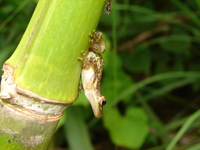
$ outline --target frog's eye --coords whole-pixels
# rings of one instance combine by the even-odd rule
[[[106,98],[104,96],[100,101],[100,105],[104,106],[106,103]]]

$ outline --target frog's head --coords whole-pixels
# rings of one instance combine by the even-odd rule
[[[89,101],[93,111],[95,117],[100,118],[102,117],[103,109],[103,107],[106,103],[106,98],[98,93],[97,92],[96,90],[85,90],[85,94]]]
[[[101,118],[103,114],[103,107],[106,103],[107,102],[105,97],[101,95],[102,96],[97,96],[97,98],[95,104],[91,104],[91,106],[93,110],[94,116],[98,118]]]

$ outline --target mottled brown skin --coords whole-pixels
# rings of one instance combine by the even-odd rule
[[[108,2],[106,4],[105,13],[109,15],[111,13],[112,1],[113,0],[108,0]]]
[[[101,32],[97,32],[93,31],[90,35],[89,33],[90,38],[91,38],[89,42],[90,43],[89,50],[90,51],[97,52],[95,53],[101,54],[105,53],[106,49],[106,44],[103,38],[102,39],[102,34]]]
[[[83,61],[82,76],[82,83],[85,94],[85,95],[89,101],[92,107],[95,117],[100,118],[102,117],[103,106],[106,104],[106,98],[100,94],[100,84],[102,75],[102,71],[104,64],[104,63],[103,59],[101,55],[96,53],[92,51],[90,51],[87,53],[82,52],[82,53],[84,56],[84,58],[80,58],[78,59]]]
[[[93,33],[89,35],[91,38],[90,42],[89,51],[86,53],[82,52],[84,58],[80,58],[78,59],[83,61],[82,76],[82,81],[83,87],[85,94],[91,105],[94,113],[95,117],[100,118],[102,115],[103,106],[106,104],[106,98],[100,94],[100,84],[102,75],[102,71],[104,66],[104,61],[101,55],[101,54],[105,52],[106,48],[106,46],[105,42],[102,38],[102,33],[100,32],[96,32],[94,31]]]
[[[101,55],[97,53],[93,52],[97,55],[94,57],[87,57],[87,54],[83,52],[82,53],[84,56],[84,58],[79,59],[83,61],[83,69],[87,70],[88,69],[91,67],[93,68],[94,72],[94,78],[93,82],[94,88],[96,88],[99,92],[100,90],[100,84],[102,75],[102,71],[104,66],[104,61]]]

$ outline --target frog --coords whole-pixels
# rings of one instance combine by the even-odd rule
[[[105,11],[104,13],[109,15],[111,13],[112,1],[113,0],[108,0],[106,4]]]
[[[106,51],[106,44],[102,37],[102,33],[93,31],[89,36],[90,37],[89,44],[88,52],[81,52],[83,56],[83,58],[79,57],[78,59],[82,61],[83,63],[82,71],[81,73],[82,83],[82,87],[84,91],[84,93],[86,97],[90,103],[91,106],[95,117],[100,118],[102,117],[103,107],[106,103],[107,102],[105,97],[101,95],[100,88],[100,84],[102,75],[102,71],[104,66],[104,61],[101,55],[103,53]]]

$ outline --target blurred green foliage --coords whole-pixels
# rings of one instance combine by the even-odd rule
[[[28,0],[24,1],[16,0],[3,0],[5,1],[0,0],[0,66],[2,66],[6,59],[7,60],[8,59],[15,49],[21,38],[29,22],[31,16],[34,10],[36,4],[34,1]],[[2,71],[0,71],[0,74],[2,74]]]
[[[103,32],[107,45],[107,51],[103,56],[105,60],[105,65],[101,88],[102,92],[107,98],[108,102],[104,108],[104,115],[102,119],[97,119],[93,117],[92,111],[83,93],[81,93],[77,101],[67,109],[66,113],[59,123],[55,136],[49,149],[82,149],[109,150],[113,149],[120,150],[130,149],[155,150],[164,150],[181,149],[196,150],[200,149],[199,141],[200,139],[199,101],[200,81],[200,39],[200,2],[197,0],[184,0],[186,1],[170,0],[163,1],[155,0],[137,0],[133,1],[127,0],[117,0],[112,2],[112,11],[110,15],[103,14],[99,24],[98,29]],[[27,26],[36,4],[35,1],[5,0],[0,2],[0,66],[12,54],[15,49]]]

